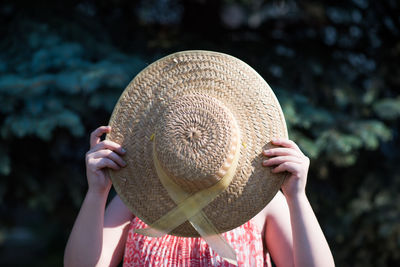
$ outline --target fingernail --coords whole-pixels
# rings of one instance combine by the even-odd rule
[[[268,161],[269,160],[264,160],[262,164],[265,166],[267,165]]]
[[[264,150],[264,154],[270,154],[270,151],[268,150]]]
[[[126,150],[123,148],[121,148],[121,152],[124,153],[126,153]]]

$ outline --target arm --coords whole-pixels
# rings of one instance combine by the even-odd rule
[[[288,175],[282,187],[286,202],[281,196],[276,200],[274,199],[271,211],[267,217],[267,234],[273,232],[271,238],[267,237],[267,245],[271,252],[272,257],[277,263],[282,261],[282,266],[334,266],[334,260],[324,235],[305,193],[305,189],[309,164],[309,160],[300,150],[294,142],[287,140],[275,140],[273,144],[282,147],[270,149],[264,152],[264,156],[271,157],[262,164],[265,166],[275,166],[273,172],[277,173],[287,171]],[[286,258],[288,254],[293,255],[290,260]]]
[[[113,199],[105,212],[105,207],[109,191],[111,187],[111,182],[106,173],[105,168],[110,168],[117,170],[126,165],[120,156],[124,153],[122,149],[118,144],[108,141],[104,141],[100,142],[100,137],[105,133],[109,132],[111,128],[103,126],[95,130],[91,135],[91,148],[86,155],[86,162],[87,176],[89,188],[68,240],[65,251],[64,258],[64,266],[100,266],[117,265],[122,255],[122,240],[126,235],[126,226],[132,217],[132,215],[123,204],[118,197]]]

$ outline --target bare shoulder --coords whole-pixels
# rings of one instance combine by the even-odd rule
[[[105,226],[115,225],[119,225],[130,222],[134,217],[133,213],[126,206],[118,195],[116,195],[110,202],[107,207],[105,213]]]
[[[266,247],[277,266],[294,266],[293,257],[288,255],[293,255],[293,243],[292,232],[289,208],[285,197],[280,190],[268,205],[265,215],[264,239],[266,243]]]
[[[278,192],[274,197],[265,207],[261,212],[254,217],[255,224],[256,223],[259,227],[259,229],[263,229],[264,231],[268,218],[272,218],[280,215],[283,211],[288,209],[285,197],[281,191],[278,191]]]
[[[271,216],[277,216],[282,213],[283,210],[287,210],[288,208],[287,202],[285,197],[281,191],[278,191],[278,192],[275,196],[266,207],[266,219]]]
[[[96,266],[117,266],[121,261],[123,257],[124,249],[129,229],[130,222],[134,217],[133,213],[129,210],[123,202],[118,195],[111,200],[106,209],[104,218],[103,239],[103,243],[101,256]]]

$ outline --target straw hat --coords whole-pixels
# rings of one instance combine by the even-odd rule
[[[243,224],[260,212],[276,194],[284,180],[284,174],[273,174],[270,169],[262,166],[262,150],[271,147],[270,141],[274,138],[287,138],[287,129],[281,108],[272,90],[258,73],[241,60],[225,54],[207,51],[184,51],[167,56],[148,66],[133,79],[122,94],[112,114],[109,124],[113,130],[106,138],[122,145],[128,151],[124,157],[128,166],[118,171],[109,171],[115,189],[121,198],[134,214],[149,225],[158,220],[177,205],[161,182],[155,166],[155,157],[165,173],[178,185],[190,194],[206,189],[219,181],[231,167],[235,151],[238,156],[233,178],[223,191],[202,210],[219,232],[226,232]],[[169,234],[191,237],[200,236],[187,220]]]

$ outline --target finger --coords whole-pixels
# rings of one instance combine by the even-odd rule
[[[300,165],[301,161],[300,158],[292,156],[277,156],[279,157],[274,157],[263,161],[263,166],[270,166],[279,165],[285,162],[290,162],[299,163]]]
[[[281,146],[289,148],[292,148],[300,152],[302,152],[301,151],[297,144],[291,140],[287,139],[279,138],[281,139],[275,139],[271,141],[273,145]]]
[[[112,141],[109,140],[105,140],[95,145],[90,151],[91,152],[95,152],[101,150],[108,149],[113,151],[119,154],[124,155],[126,152],[122,147],[121,145]]]
[[[103,150],[99,150],[93,153],[92,156],[94,158],[108,158],[113,161],[117,163],[119,166],[124,167],[126,166],[126,162],[116,153],[111,150],[105,149]]]
[[[302,154],[298,153],[300,152],[292,148],[279,147],[281,148],[274,148],[266,150],[263,151],[263,155],[264,155],[268,157],[277,156],[290,156],[288,155],[300,157]]]
[[[96,169],[97,169],[109,168],[115,170],[120,170],[120,166],[118,166],[118,164],[111,160],[107,158],[102,158],[98,159],[93,159]]]
[[[92,148],[99,143],[100,143],[101,139],[101,137],[104,133],[108,133],[111,131],[111,127],[109,126],[102,126],[100,127],[99,127],[91,133],[90,138],[90,148]]]
[[[293,174],[298,173],[300,172],[301,166],[300,164],[292,162],[284,162],[277,167],[272,170],[273,173],[279,173],[287,171],[288,172]]]

